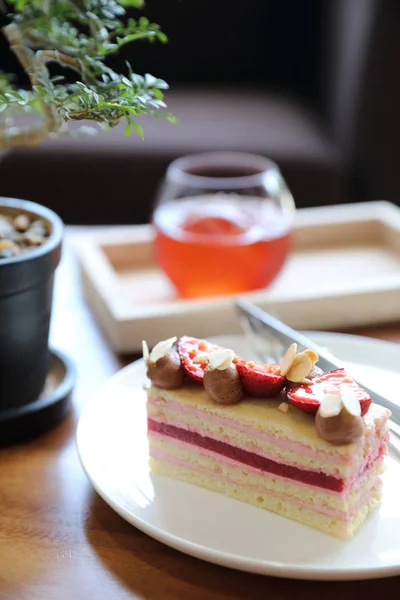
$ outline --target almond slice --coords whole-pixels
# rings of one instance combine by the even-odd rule
[[[314,367],[317,362],[318,362],[319,358],[318,354],[313,350],[309,349],[307,349],[303,352],[308,355],[311,360],[313,364]]]
[[[280,367],[280,375],[285,376],[291,367],[297,351],[297,344],[293,343],[286,352],[281,362]]]
[[[326,394],[322,397],[320,406],[318,412],[321,417],[326,418],[330,418],[339,415],[341,411],[343,406],[341,396],[340,394]]]
[[[221,349],[210,353],[208,356],[208,366],[212,369],[223,370],[227,369],[231,366],[233,359],[235,355],[232,350],[228,349]]]
[[[144,362],[147,364],[149,360],[149,349],[146,341],[144,339],[142,342],[142,349]]]
[[[152,362],[158,362],[156,361],[162,358],[168,354],[177,340],[177,337],[173,337],[166,340],[161,341],[156,344],[150,353],[149,360]]]
[[[340,386],[340,393],[343,405],[346,411],[351,415],[356,417],[361,415],[361,407],[360,402],[356,393],[350,386],[342,383]]]
[[[204,352],[198,352],[198,354],[193,358],[193,362],[197,364],[208,363],[208,353]]]
[[[295,355],[291,366],[286,374],[286,377],[289,381],[298,383],[308,376],[313,367],[312,361],[308,355],[303,352]]]

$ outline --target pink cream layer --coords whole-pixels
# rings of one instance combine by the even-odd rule
[[[322,451],[315,451],[304,444],[285,439],[279,438],[265,432],[261,432],[254,428],[245,425],[239,424],[235,421],[226,417],[222,417],[213,415],[212,419],[214,423],[224,426],[231,429],[245,433],[262,440],[273,443],[281,447],[313,458],[324,459],[328,459],[330,463],[341,465],[350,465],[353,461],[353,456],[330,453]],[[174,401],[168,400],[168,409],[193,416],[204,418],[204,412],[198,409],[186,406]],[[155,398],[149,397],[148,403],[155,406],[162,406],[162,402]]]
[[[264,472],[271,473],[275,475],[298,481],[321,488],[339,492],[345,491],[345,480],[324,473],[301,469],[295,466],[276,462],[276,461],[215,439],[204,436],[196,432],[190,431],[176,426],[158,422],[148,417],[148,430],[159,433],[214,452],[223,456],[230,458],[248,466],[257,468]]]
[[[364,485],[366,479],[382,457],[383,453],[379,452],[374,461],[369,463],[367,468],[357,474],[355,478],[344,480],[344,485],[343,490],[339,492],[336,490],[324,489],[324,492],[335,496],[339,496],[343,498],[349,494],[355,492]],[[279,479],[283,481],[295,481],[296,485],[305,486],[314,489],[317,491],[322,487],[317,485],[311,485],[305,481],[295,480],[291,478],[271,472],[267,472],[257,467],[246,464],[248,470],[269,479]],[[238,468],[243,469],[243,463],[225,455],[222,456],[214,451],[206,448],[196,446],[196,451],[201,455],[216,460],[218,464],[223,463]],[[149,435],[151,438],[169,441],[172,437],[160,433],[153,430],[149,430]],[[192,446],[192,444],[174,437],[174,444],[184,450],[187,445]],[[153,455],[153,448],[150,453]]]
[[[361,507],[369,501],[369,500],[376,492],[381,485],[379,480],[374,487],[364,496],[361,502],[354,506],[351,510],[346,513],[317,504],[310,505],[305,502],[296,499],[290,498],[291,501],[295,501],[299,506],[313,510],[321,514],[340,520],[350,521]],[[216,475],[213,471],[197,465],[194,469],[193,465],[184,461],[179,460],[163,452],[156,450],[152,450],[151,455],[156,459],[170,463],[181,467],[188,468],[194,471],[206,473],[215,477]],[[268,490],[268,495],[284,500],[289,498],[282,494],[278,494],[272,491]],[[246,486],[263,494],[266,490],[254,485],[250,485],[246,484]],[[223,478],[225,480],[233,485],[237,485],[237,481],[228,476]]]

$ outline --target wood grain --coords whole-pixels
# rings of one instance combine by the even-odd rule
[[[71,251],[67,246],[57,277],[52,341],[55,346],[66,351],[76,361],[79,376],[76,387],[72,414],[60,426],[38,439],[0,452],[0,600],[120,600],[133,599],[192,600],[289,599],[306,597],[310,600],[337,600],[352,600],[365,594],[398,595],[400,577],[378,581],[331,583],[282,580],[242,573],[207,564],[174,551],[151,539],[123,521],[94,493],[80,466],[75,445],[75,429],[78,415],[93,390],[130,358],[118,358],[110,351],[92,316],[83,302],[75,264]],[[384,339],[400,340],[400,324],[365,330],[361,333]]]

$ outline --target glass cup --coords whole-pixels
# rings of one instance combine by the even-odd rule
[[[157,197],[153,215],[156,260],[183,298],[194,298],[236,294],[268,287],[281,270],[288,256],[291,246],[291,235],[295,206],[291,195],[277,165],[269,159],[252,154],[233,152],[211,152],[187,156],[173,161],[169,166]]]

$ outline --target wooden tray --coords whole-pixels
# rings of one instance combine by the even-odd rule
[[[296,219],[294,251],[285,268],[269,289],[245,294],[248,299],[275,313],[292,327],[307,329],[335,328],[389,322],[400,318],[400,208],[384,201],[298,210]],[[153,261],[151,225],[142,226],[112,227],[91,233],[77,240],[76,246],[86,298],[114,349],[121,353],[139,351],[142,339],[146,339],[150,345],[161,339],[186,333],[201,337],[240,331],[231,297],[195,300],[180,300],[164,275]]]

